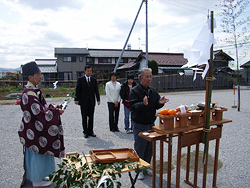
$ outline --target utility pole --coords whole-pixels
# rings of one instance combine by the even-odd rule
[[[145,0],[146,8],[146,68],[148,68],[148,2],[149,1]]]
[[[144,0],[142,0],[142,2],[140,6],[135,19],[132,26],[126,41],[124,45],[123,49],[121,53],[114,69],[114,72],[116,72],[119,65],[120,61],[122,57],[126,47],[129,39],[132,32],[138,16],[140,12],[141,8],[143,4]]]

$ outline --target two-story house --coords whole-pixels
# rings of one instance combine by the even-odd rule
[[[84,67],[87,65],[91,65],[93,69],[94,76],[98,79],[102,78],[107,79],[110,72],[114,70],[115,67],[122,50],[118,49],[97,49],[75,48],[55,48],[55,57],[57,57],[58,75],[59,80],[69,81],[70,80],[76,80],[80,77],[84,75]],[[142,50],[125,50],[121,59],[120,64],[121,65],[125,64],[132,60],[135,60],[142,52]]]
[[[43,82],[47,83],[45,84],[50,84],[50,82],[54,82],[58,79],[57,76],[57,59],[35,59],[35,61],[41,71],[42,78]]]
[[[60,81],[64,81],[77,80],[77,78],[82,76],[84,72],[84,68],[86,64],[86,58],[89,54],[88,50],[85,48],[55,48],[55,54],[54,54],[57,59],[57,63],[58,79]]]
[[[222,51],[224,50],[216,50],[218,51],[214,51],[214,58],[215,56],[213,63],[214,73],[217,74],[225,74],[232,73],[233,71],[229,66],[230,61],[233,61],[234,59],[224,52]]]
[[[240,68],[241,68],[245,69],[242,71],[242,75],[245,80],[248,86],[249,84],[250,86],[250,61],[247,62],[240,66]]]
[[[153,60],[157,62],[158,66],[158,73],[164,75],[168,75],[179,74],[181,75],[186,74],[193,74],[194,70],[199,70],[199,72],[202,72],[205,67],[204,65],[201,66],[197,68],[186,68],[188,67],[182,68],[183,64],[184,65],[189,61],[185,58],[183,53],[167,53],[153,52],[149,52],[148,55],[148,60],[151,61]],[[235,60],[221,50],[214,51],[214,53],[215,58],[214,61],[214,70],[215,74],[231,74],[232,70],[229,66],[229,62]],[[133,72],[135,74],[140,68],[145,67],[146,63],[146,53],[142,52],[135,61],[129,63],[119,67],[118,69],[121,73],[123,76]]]
[[[148,61],[150,61],[155,60],[158,65],[158,73],[161,74],[169,74],[169,75],[173,74],[177,74],[186,70],[190,68],[182,68],[183,65],[187,63],[187,59],[184,58],[184,54],[182,53],[171,53],[153,52],[149,52],[148,55]],[[142,68],[146,66],[146,53],[144,52],[140,54],[136,60],[137,61],[130,62],[129,64],[121,66],[117,69],[121,72],[121,75],[125,76],[127,74],[135,74],[138,70],[138,69]]]
[[[117,63],[122,50],[118,49],[88,49],[89,53],[89,60],[91,59],[94,71],[95,71],[97,79],[98,78],[103,78],[107,79],[110,72],[113,71]],[[142,52],[142,50],[125,50],[123,54],[122,58],[119,64],[119,66],[125,65],[132,61],[135,61]]]

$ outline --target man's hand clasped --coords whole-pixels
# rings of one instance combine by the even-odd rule
[[[164,104],[168,102],[170,100],[164,97],[166,96],[164,96],[160,98],[159,102],[160,104]],[[146,95],[143,99],[143,102],[146,107],[148,104],[148,98]]]
[[[160,104],[164,104],[168,102],[170,100],[164,97],[166,96],[164,96],[160,98],[159,102]]]
[[[143,99],[143,102],[146,107],[148,104],[148,97],[146,95]]]

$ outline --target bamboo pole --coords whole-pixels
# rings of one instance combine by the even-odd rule
[[[206,77],[206,94],[205,111],[205,125],[204,129],[205,133],[205,143],[203,159],[203,163],[205,164],[206,162],[206,158],[208,150],[208,137],[210,126],[210,111],[211,99],[212,93],[213,69],[213,43],[210,49],[210,57],[209,66],[209,70]],[[211,33],[215,32],[214,31],[213,15],[213,11],[211,11]]]

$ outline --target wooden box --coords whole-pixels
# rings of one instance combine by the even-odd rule
[[[190,118],[192,114],[190,113],[186,113],[184,114],[178,114],[176,117],[175,128],[183,128],[187,126]]]
[[[194,126],[196,126],[200,124],[200,117],[202,113],[202,111],[200,110],[193,110],[188,112],[192,113],[191,114],[191,118],[189,122],[187,123]]]
[[[204,121],[205,118],[204,113],[200,115],[199,118],[199,123],[204,123],[205,119]]]
[[[212,120],[217,121],[219,121],[223,119],[223,112],[228,110],[226,109],[228,108],[219,107],[221,108],[216,108],[212,110],[211,111]]]
[[[174,128],[174,123],[176,115],[162,115],[158,113],[156,113],[156,116],[160,117],[159,118],[159,125],[160,129],[167,130],[173,130]]]

